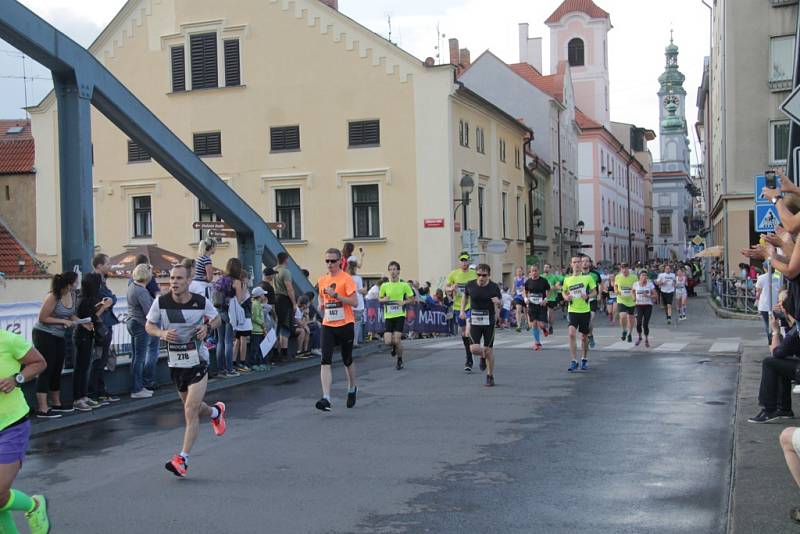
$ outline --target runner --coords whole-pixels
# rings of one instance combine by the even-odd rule
[[[562,293],[564,298],[569,304],[569,348],[572,359],[568,371],[572,372],[578,369],[576,339],[578,331],[582,336],[582,343],[583,355],[580,366],[580,370],[588,370],[588,359],[591,313],[589,298],[597,295],[597,287],[593,277],[582,273],[582,257],[576,256],[571,259],[572,274],[564,279]]]
[[[549,327],[549,334],[553,335],[553,327],[555,316],[555,310],[558,306],[563,279],[563,277],[558,274],[552,272],[551,264],[545,263],[543,267],[543,273],[542,277],[547,281],[550,286],[550,291],[547,298],[547,320]]]
[[[619,312],[622,333],[621,340],[624,341],[632,342],[632,335],[634,324],[634,318],[636,302],[633,290],[633,286],[637,281],[636,275],[631,272],[627,263],[622,262],[620,273],[615,277],[614,284],[617,295],[617,308]]]
[[[638,336],[635,346],[640,346],[642,339],[642,332],[644,332],[645,347],[650,347],[649,340],[649,323],[652,313],[653,303],[657,293],[653,282],[649,280],[646,272],[642,271],[637,282],[633,285],[636,301],[636,325]]]
[[[46,499],[43,495],[30,496],[11,487],[22,465],[28,445],[30,431],[29,408],[22,391],[21,386],[37,377],[46,367],[45,359],[33,345],[20,336],[3,329],[0,332],[0,402],[0,533],[18,533],[12,512],[24,512],[32,534],[47,534],[50,530]]]
[[[658,275],[655,285],[657,285],[660,289],[662,304],[665,308],[667,324],[671,324],[673,299],[675,291],[675,274],[671,272],[671,267],[669,263],[664,263],[663,272]]]
[[[597,289],[595,297],[590,296],[589,300],[590,312],[590,329],[588,337],[589,347],[594,349],[595,345],[595,342],[593,334],[594,320],[599,307],[597,295],[600,295],[604,289],[604,286],[600,275],[594,268],[593,263],[590,257],[584,255],[582,259],[581,267],[584,275],[588,275],[592,277],[595,283]]]
[[[470,268],[470,254],[464,250],[459,256],[460,267],[452,271],[448,276],[446,283],[445,290],[453,293],[453,305],[454,315],[458,324],[458,330],[465,348],[466,358],[464,369],[465,372],[472,372],[473,360],[471,349],[472,344],[469,335],[469,329],[468,322],[470,314],[470,299],[463,300],[465,286],[468,282],[477,279],[476,271]],[[462,310],[462,303],[466,301],[466,308]],[[465,318],[462,318],[461,311],[465,311]]]
[[[514,306],[516,314],[516,332],[520,332],[524,316],[525,304],[524,291],[524,287],[526,280],[522,266],[516,269],[516,275],[514,279],[513,290],[514,288]]]
[[[612,327],[615,323],[616,315],[616,306],[617,294],[615,286],[615,279],[619,271],[615,268],[613,268],[607,282],[608,297],[606,303],[606,312]]]
[[[468,298],[471,303],[471,312],[469,333],[472,342],[470,349],[472,353],[479,356],[486,364],[487,372],[485,386],[490,387],[495,386],[494,375],[494,362],[493,347],[495,328],[495,311],[500,302],[501,294],[499,286],[490,280],[490,267],[485,264],[479,264],[476,269],[478,278],[467,283],[462,299],[462,304],[460,314],[462,320],[467,321]],[[481,338],[484,342],[481,348]]]
[[[548,309],[546,299],[551,287],[547,280],[539,276],[539,271],[538,266],[534,264],[531,267],[529,272],[530,276],[526,281],[524,287],[524,296],[525,300],[528,304],[528,311],[529,325],[535,341],[534,350],[540,351],[542,347],[540,336],[540,328],[545,337],[549,336],[548,325]]]
[[[680,322],[686,319],[687,297],[687,288],[688,280],[684,268],[678,268],[675,280],[675,304],[677,308]]]
[[[379,302],[384,303],[384,344],[392,346],[392,355],[397,357],[396,364],[396,369],[400,371],[403,367],[403,348],[401,342],[406,319],[405,305],[414,302],[414,293],[409,284],[399,279],[400,271],[400,266],[398,262],[392,260],[388,265],[389,281],[382,284],[379,293]]]
[[[211,300],[188,291],[191,273],[184,265],[177,265],[170,271],[170,292],[157,298],[147,314],[146,332],[166,342],[172,381],[176,384],[183,405],[186,424],[181,452],[165,464],[166,469],[179,477],[187,476],[189,454],[197,437],[200,417],[209,417],[216,436],[222,436],[225,432],[225,404],[217,401],[212,407],[203,402],[208,382],[207,370],[209,361],[209,354],[204,342],[211,329],[218,327],[221,321],[218,313]]]
[[[331,368],[333,351],[336,345],[340,345],[342,361],[346,370],[348,389],[346,406],[351,409],[356,403],[357,388],[355,380],[355,369],[352,356],[354,339],[354,324],[355,318],[353,309],[358,303],[355,283],[351,276],[341,270],[341,251],[335,248],[331,248],[326,251],[325,257],[328,273],[318,279],[319,297],[318,310],[324,310],[324,316],[321,337],[321,348],[322,352],[320,374],[323,397],[316,403],[316,408],[322,411],[331,411],[330,395],[332,380]]]

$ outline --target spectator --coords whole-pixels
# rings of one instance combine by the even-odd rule
[[[233,369],[233,352],[234,336],[229,315],[229,309],[230,299],[236,294],[233,285],[234,279],[241,278],[241,261],[237,258],[230,258],[226,265],[225,273],[214,282],[211,291],[213,304],[220,314],[221,323],[217,330],[216,358],[220,377],[225,378],[234,377],[240,374]]]
[[[266,333],[271,325],[266,317],[264,306],[268,306],[266,294],[263,288],[259,286],[253,289],[252,294],[252,329],[250,353],[251,355],[251,367],[254,371],[261,372],[270,370],[270,367],[265,364],[265,355],[262,354],[260,345],[264,339]]]
[[[127,328],[131,336],[132,349],[131,372],[132,378],[131,399],[146,399],[153,395],[153,390],[145,388],[145,382],[154,383],[155,365],[155,360],[151,368],[148,356],[149,348],[153,339],[158,343],[158,338],[154,338],[145,331],[146,317],[155,299],[147,289],[147,286],[152,279],[152,272],[149,265],[143,263],[137,265],[133,271],[133,284],[129,285],[127,294],[128,310]]]
[[[100,321],[100,316],[111,306],[111,299],[100,297],[101,277],[95,273],[87,273],[81,279],[81,294],[78,300],[76,315],[79,321],[88,319],[88,322],[82,322],[77,326],[74,337],[76,348],[76,355],[73,373],[73,404],[75,409],[79,411],[90,411],[102,405],[98,402],[88,397],[88,385],[91,363],[95,342],[95,332]]]
[[[352,258],[356,260],[357,266],[359,268],[363,268],[364,252],[363,248],[359,248],[359,252],[360,258],[356,258],[353,254],[355,248],[352,242],[348,242],[344,244],[342,251],[341,268],[345,272],[350,259]]]
[[[73,406],[63,405],[60,396],[60,385],[65,353],[65,330],[74,326],[76,318],[76,289],[78,277],[76,272],[65,272],[54,276],[51,282],[51,290],[47,295],[39,312],[38,321],[33,328],[32,336],[34,346],[44,357],[47,367],[37,378],[36,387],[37,418],[57,418],[74,410]],[[48,396],[51,402],[48,408]]]
[[[142,264],[144,264],[148,266],[151,272],[151,276],[150,280],[147,284],[146,289],[154,300],[160,293],[160,287],[152,271],[153,269],[150,263],[148,256],[143,254],[138,254],[135,260],[135,266]],[[130,286],[133,282],[133,275],[129,281]]]
[[[308,319],[307,325],[309,330],[309,336],[310,340],[309,345],[311,354],[315,356],[321,356],[321,324],[322,318],[316,309],[310,306],[309,306],[307,311]],[[305,296],[310,301],[313,297],[313,293],[310,293]]]
[[[264,290],[266,301],[270,306],[274,306],[276,301],[276,296],[273,282],[276,271],[271,267],[267,267],[262,272],[262,280],[259,286]]]
[[[513,303],[513,298],[509,291],[509,287],[504,286],[501,295],[501,299],[502,307],[500,311],[499,318],[499,323],[501,328],[509,328],[509,320],[511,315],[511,311]]]
[[[362,277],[357,274],[358,266],[358,261],[354,256],[348,259],[346,272],[350,274],[356,285],[356,292],[358,299],[358,305],[353,308],[355,319],[355,340],[354,347],[358,347],[363,341],[362,334],[363,330],[365,303],[364,297],[367,291],[364,286]]]
[[[293,327],[293,332],[297,339],[297,357],[303,359],[311,357],[311,353],[309,349],[310,333],[308,326],[308,318],[309,298],[304,295],[299,298],[297,307],[295,311]]]
[[[193,277],[188,289],[192,293],[198,294],[207,298],[209,297],[209,287],[214,278],[214,273],[211,256],[216,252],[216,240],[212,238],[207,238],[200,241],[198,245],[198,256],[194,263]]]
[[[756,283],[756,295],[757,307],[765,325],[768,344],[771,345],[771,331],[769,322],[770,302],[774,304],[778,304],[778,296],[781,289],[781,277],[779,273],[773,273],[772,286],[772,299],[770,299],[770,294],[768,290],[769,284],[769,278],[766,272],[758,276]]]
[[[285,252],[280,252],[277,256],[278,265],[274,268],[276,273],[274,280],[276,299],[275,312],[276,310],[278,342],[278,359],[284,361],[289,361],[288,348],[288,342],[292,332],[293,315],[297,305],[292,276],[288,268],[289,255]]]
[[[252,332],[252,303],[249,290],[249,276],[247,270],[240,270],[238,279],[233,278],[233,288],[235,292],[235,300],[232,298],[229,304],[229,314],[235,338],[233,349],[234,368],[238,373],[251,372],[247,364],[247,349],[250,336]],[[236,321],[234,321],[234,315],[231,310],[236,310]]]
[[[160,351],[160,340],[156,337],[148,336],[147,341],[148,341],[146,358],[143,372],[144,388],[154,391],[157,387],[155,373]],[[135,265],[145,264],[150,268],[151,276],[146,288],[154,301],[160,294],[160,288],[153,272],[152,264],[151,266],[148,258],[144,253],[137,256]],[[133,276],[129,282],[129,287],[133,282]],[[145,315],[149,309],[149,308],[145,310]],[[131,302],[128,302],[129,307]]]
[[[108,361],[113,334],[113,328],[119,321],[113,311],[113,306],[116,302],[116,297],[108,287],[106,281],[110,268],[107,254],[97,254],[92,261],[94,272],[101,277],[100,297],[111,299],[112,305],[101,316],[95,331],[96,349],[99,349],[100,357],[92,361],[89,384],[89,396],[101,404],[106,404],[119,401],[120,399],[110,394],[106,389],[104,378],[104,371]]]

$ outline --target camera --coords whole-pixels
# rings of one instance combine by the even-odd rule
[[[777,179],[775,171],[767,170],[769,171],[765,171],[765,186],[770,189],[777,189]]]

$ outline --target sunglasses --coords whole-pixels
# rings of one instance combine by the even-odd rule
[[[339,262],[339,260],[326,259],[325,262],[325,263],[330,264],[335,264]]]
[[[479,273],[478,272],[477,277],[484,278],[482,277],[487,277],[490,275],[483,273]]]

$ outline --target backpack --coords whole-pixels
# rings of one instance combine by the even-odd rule
[[[226,275],[221,277],[213,283],[211,291],[211,298],[213,306],[217,308],[221,308],[227,310],[230,299],[235,293],[233,286],[233,280],[228,276]]]

